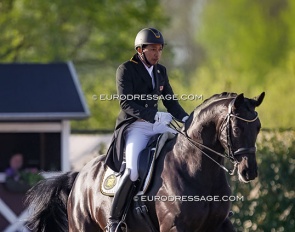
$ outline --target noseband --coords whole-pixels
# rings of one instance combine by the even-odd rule
[[[230,175],[234,175],[236,169],[239,163],[237,159],[234,157],[236,156],[244,154],[255,153],[256,151],[256,147],[241,147],[239,148],[235,151],[232,150],[233,145],[232,147],[231,130],[231,122],[230,117],[234,117],[240,120],[250,123],[254,122],[258,119],[258,115],[256,112],[256,115],[254,119],[250,120],[240,117],[234,114],[233,114],[232,110],[235,98],[230,103],[228,107],[228,113],[225,118],[222,124],[221,125],[221,129],[219,133],[219,135],[220,135],[223,129],[222,130],[224,123],[227,130],[227,144],[226,142],[228,152],[224,154],[218,152],[196,141],[189,137],[186,130],[185,129],[183,133],[180,129],[179,130],[180,126],[175,118],[173,118],[173,120],[177,126],[177,128],[174,124],[170,123],[168,126],[176,131],[180,134],[183,135],[192,146],[200,150],[202,154],[203,154],[210,159],[220,167],[230,174]],[[234,165],[234,169],[232,170],[227,169],[225,166],[219,163],[199,147],[205,148],[205,149],[222,157],[225,158],[229,159]]]

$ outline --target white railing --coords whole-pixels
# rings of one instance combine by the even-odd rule
[[[4,201],[0,198],[0,214],[11,224],[2,231],[5,232],[14,232],[16,231],[29,232],[25,225],[27,219],[29,215],[29,211],[30,210],[26,209],[18,216],[14,213]],[[41,173],[44,178],[48,178],[62,174],[64,172],[45,172]],[[5,173],[0,173],[0,183],[6,182],[5,181]]]
[[[26,209],[18,216],[6,205],[4,201],[0,198],[0,212],[7,220],[10,224],[9,226],[5,228],[3,232],[10,232],[21,231],[25,232],[28,231],[24,224],[25,224],[26,220],[28,217],[28,210]]]

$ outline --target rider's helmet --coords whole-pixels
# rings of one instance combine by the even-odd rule
[[[142,47],[143,45],[154,44],[162,44],[163,47],[164,45],[164,39],[161,33],[161,32],[154,28],[145,28],[138,32],[138,33],[135,39],[135,49],[139,48],[137,47]]]

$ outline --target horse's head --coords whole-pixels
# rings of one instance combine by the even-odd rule
[[[255,108],[259,106],[262,102],[264,98],[265,94],[264,92],[257,97],[253,99],[244,98],[243,94],[237,95],[230,103],[228,107],[228,112],[221,126],[220,141],[223,146],[226,150],[231,159],[236,163],[239,177],[239,180],[246,183],[256,178],[257,175],[256,149],[255,145],[258,133],[259,133],[261,125]]]

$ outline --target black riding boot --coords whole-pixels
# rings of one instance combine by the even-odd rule
[[[107,231],[110,232],[120,232],[122,231],[120,227],[121,226],[118,226],[128,202],[132,200],[131,197],[133,197],[133,193],[135,186],[134,182],[130,180],[130,169],[126,168],[124,173],[120,180],[119,186],[117,191],[114,197],[107,227]]]

